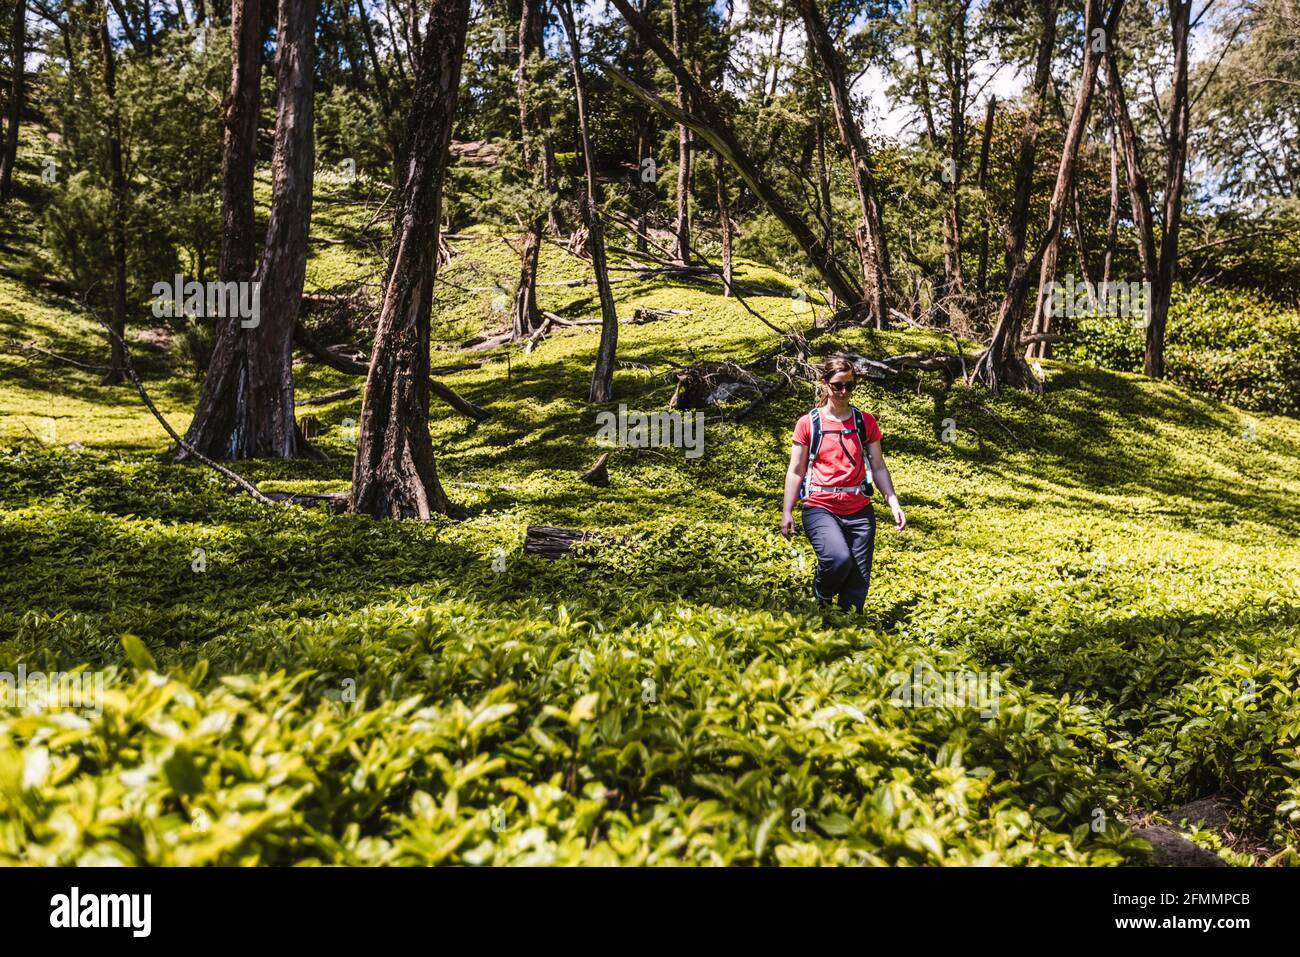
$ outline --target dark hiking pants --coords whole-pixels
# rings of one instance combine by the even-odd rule
[[[803,528],[818,557],[818,564],[814,576],[814,591],[817,598],[824,601],[837,600],[842,609],[853,608],[861,612],[868,591],[874,547],[875,521],[873,507],[869,505],[862,510],[850,515],[838,515],[818,506],[809,506],[802,509]]]

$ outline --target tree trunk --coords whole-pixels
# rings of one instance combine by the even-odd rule
[[[611,0],[614,5],[643,40],[686,88],[693,111],[686,113],[634,83],[606,63],[601,66],[608,77],[638,98],[672,120],[686,123],[736,170],[746,185],[787,229],[834,294],[843,302],[862,301],[862,293],[852,278],[841,271],[837,263],[825,256],[823,244],[806,222],[788,206],[781,194],[764,176],[742,146],[712,97],[700,85],[656,33],[651,25],[633,9],[628,0]]]
[[[876,329],[886,329],[889,324],[889,308],[892,300],[889,257],[880,204],[872,170],[870,151],[853,115],[843,64],[832,42],[815,0],[797,0],[805,24],[809,40],[825,70],[830,88],[832,106],[842,142],[848,151],[855,178],[863,219],[857,231],[864,286],[864,300],[868,306]]]
[[[26,44],[25,40],[26,12],[26,0],[15,0],[15,8],[12,33],[12,67],[13,71],[3,152],[0,156],[0,203],[4,203],[11,197],[13,171],[15,166],[22,109],[24,100],[25,62]]]
[[[1041,387],[1029,371],[1020,351],[1023,307],[1031,273],[1040,266],[1049,248],[1053,246],[1060,233],[1069,186],[1072,180],[1079,147],[1083,134],[1101,54],[1091,41],[1093,28],[1102,23],[1098,0],[1087,0],[1085,18],[1085,51],[1078,95],[1066,135],[1049,210],[1047,227],[1034,256],[1026,263],[1022,257],[1024,235],[1022,226],[1018,245],[1008,247],[1011,266],[1007,289],[991,342],[976,364],[974,376],[995,391],[1003,384],[1025,387],[1036,391]],[[1114,26],[1122,6],[1122,0],[1115,0],[1104,26],[1107,41],[1114,36]],[[1041,46],[1039,65],[1050,67],[1050,47],[1045,58]],[[1029,176],[1032,176],[1033,148],[1028,151]],[[1040,116],[1043,100],[1041,95],[1034,113]],[[1026,159],[1022,141],[1022,162]],[[1020,171],[1018,171],[1018,199]],[[1057,0],[1048,0],[1053,6]]]
[[[598,288],[601,311],[601,335],[589,395],[589,403],[604,403],[613,399],[613,376],[618,334],[618,321],[608,276],[601,220],[599,214],[599,193],[588,129],[585,90],[581,67],[581,55],[578,35],[569,0],[558,0],[557,6],[569,39],[580,137],[585,171],[584,216],[588,234],[587,241]]]
[[[977,363],[974,375],[987,383],[995,392],[1003,383],[1031,387],[1033,382],[1018,351],[1021,322],[1019,310],[1028,286],[1029,268],[1023,260],[1037,144],[1050,76],[1051,59],[1055,41],[1058,0],[1043,0],[1040,33],[1031,91],[1031,103],[1020,143],[1015,180],[1015,192],[1006,234],[1006,288],[991,342]]]
[[[306,449],[295,424],[291,359],[293,337],[303,289],[311,214],[314,163],[313,112],[314,39],[318,0],[280,0],[277,27],[277,113],[273,147],[271,208],[263,253],[252,282],[260,303],[257,317],[231,316],[219,318],[217,340],[187,442],[212,459],[237,459],[257,456],[294,457]]]
[[[542,167],[544,180],[544,130],[539,109],[530,93],[529,62],[536,50],[534,44],[537,32],[535,24],[542,18],[542,0],[522,0],[517,36],[518,54],[516,82],[524,168],[530,172]],[[526,338],[543,322],[536,299],[536,277],[543,231],[548,218],[540,209],[525,223],[522,245],[520,271],[511,310],[512,330],[515,338]]]
[[[981,146],[980,160],[977,178],[977,186],[980,191],[982,199],[981,225],[977,279],[977,288],[981,297],[985,294],[987,285],[987,274],[990,222],[987,198],[985,194],[987,182],[987,174],[992,132],[996,108],[996,97],[990,95],[987,108]]]
[[[1190,121],[1190,104],[1188,96],[1188,47],[1190,30],[1191,0],[1170,0],[1170,15],[1174,53],[1173,84],[1168,126],[1169,148],[1167,157],[1164,217],[1156,276],[1152,287],[1153,297],[1146,333],[1144,371],[1148,377],[1161,378],[1165,375],[1164,353],[1165,333],[1176,270]]]
[[[691,263],[690,240],[690,218],[689,203],[691,168],[690,146],[691,136],[689,128],[684,124],[678,123],[678,160],[676,201],[677,205],[674,254],[676,259],[687,265]],[[672,49],[674,54],[679,60],[683,59],[681,0],[671,0]],[[680,80],[675,83],[677,106],[681,112],[688,112],[688,104],[685,90]]]
[[[825,246],[825,254],[829,259],[834,257],[834,232],[833,213],[829,163],[825,147],[825,125],[819,97],[818,112],[815,124],[816,147],[818,164],[818,179],[820,212]],[[832,313],[837,310],[838,304],[832,293],[829,305]]]
[[[543,182],[550,200],[547,211],[547,228],[550,234],[557,237],[567,235],[567,229],[559,186],[559,172],[551,135],[552,116],[549,105],[543,97],[536,105],[542,148]],[[543,3],[538,6],[538,14],[532,18],[532,49],[545,55],[545,33],[548,17],[548,5]]]
[[[1114,255],[1117,242],[1119,211],[1119,190],[1117,132],[1112,111],[1111,116],[1109,143],[1110,163],[1110,188],[1106,248],[1104,253],[1101,282],[1103,290],[1108,290],[1112,277]]]
[[[402,153],[407,168],[402,178],[407,185],[400,199],[395,243],[366,384],[354,470],[351,511],[376,517],[428,519],[433,513],[446,513],[450,505],[439,481],[428,427],[431,318],[442,200],[469,16],[469,0],[433,0],[423,41],[409,127]]]
[[[1156,257],[1149,188],[1141,162],[1140,148],[1128,109],[1116,58],[1113,49],[1107,52],[1107,94],[1125,165],[1131,211],[1137,236],[1137,248],[1143,279],[1152,283],[1155,274]]]
[[[732,293],[732,279],[733,275],[732,260],[732,231],[727,190],[725,180],[725,165],[721,156],[715,153],[715,173],[716,195],[719,211],[719,221],[721,236],[721,263],[724,285],[724,297],[730,297]]]
[[[96,11],[102,15],[98,27],[98,39],[102,60],[104,84],[109,108],[107,120],[109,131],[109,164],[112,204],[111,241],[114,274],[113,279],[111,326],[114,334],[112,338],[110,368],[102,380],[103,384],[112,385],[124,383],[128,380],[125,351],[127,298],[126,287],[126,241],[125,228],[127,188],[124,172],[119,117],[116,99],[116,65],[108,27],[108,11],[101,4]]]
[[[654,125],[654,112],[644,104],[637,102],[638,132],[637,163],[634,192],[638,210],[637,233],[635,239],[635,248],[642,253],[648,252],[649,213],[656,196],[656,177],[645,178],[647,170],[645,164],[647,159],[654,161],[655,138]],[[648,86],[644,43],[639,35],[633,35],[633,60],[634,74],[638,83],[644,87]],[[644,16],[647,0],[639,0],[639,11]]]
[[[233,55],[229,101],[225,119],[222,171],[223,234],[220,251],[219,276],[222,281],[249,282],[256,266],[256,239],[254,204],[254,183],[262,58],[261,0],[232,0],[231,36]]]

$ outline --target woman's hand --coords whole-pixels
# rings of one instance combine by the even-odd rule
[[[784,538],[789,539],[792,535],[794,531],[794,521],[791,512],[783,513],[780,525],[780,533]]]
[[[906,527],[907,521],[905,514],[901,507],[898,500],[895,496],[891,496],[889,502],[889,506],[896,525],[897,530],[901,531]]]

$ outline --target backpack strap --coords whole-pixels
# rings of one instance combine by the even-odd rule
[[[873,492],[872,483],[873,478],[868,448],[867,433],[864,416],[859,409],[853,407],[854,424],[859,438],[864,464],[864,492],[867,496],[871,496]]]
[[[809,410],[810,432],[809,457],[799,495],[801,500],[807,496],[811,477],[813,464],[822,440],[822,422],[819,408],[815,407]]]

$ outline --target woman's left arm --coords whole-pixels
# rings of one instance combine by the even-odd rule
[[[885,495],[898,530],[902,530],[906,527],[907,519],[901,507],[892,482],[892,478],[883,457],[881,442],[878,440],[869,444],[868,452],[872,468],[873,480]]]

